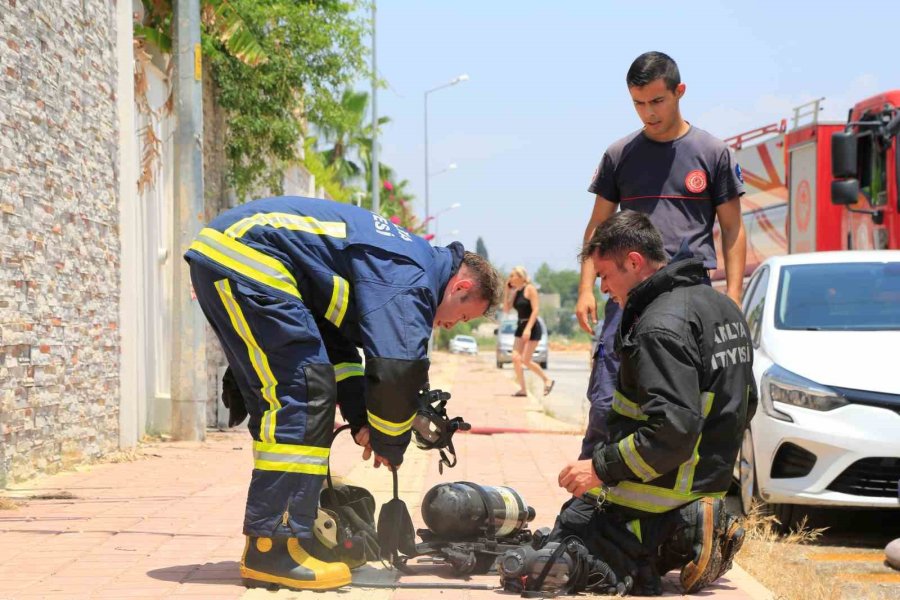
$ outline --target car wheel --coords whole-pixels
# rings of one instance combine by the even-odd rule
[[[499,360],[496,361],[496,366],[498,369],[502,369],[503,367],[503,363]]]
[[[548,369],[548,365],[547,361],[545,361],[540,363],[539,362],[540,367],[544,370]]]
[[[792,529],[796,529],[806,513],[805,509],[801,505],[789,504],[770,504],[769,507],[770,514],[774,515],[777,520],[776,529],[781,533],[788,534]]]
[[[754,503],[758,505],[762,516],[774,516],[778,522],[772,524],[779,533],[787,533],[798,525],[805,513],[802,507],[794,504],[767,503],[762,500],[758,489],[755,472],[755,457],[751,431],[748,427],[744,432],[739,457],[739,471],[740,507],[744,515],[748,515]]]

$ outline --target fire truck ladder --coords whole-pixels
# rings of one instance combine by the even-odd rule
[[[740,150],[744,143],[771,134],[780,134],[786,132],[786,120],[782,119],[780,122],[771,124],[748,131],[731,137],[724,140],[726,144],[736,150]]]
[[[792,129],[797,129],[798,126],[801,119],[805,117],[811,117],[811,125],[815,125],[818,120],[818,115],[821,110],[823,110],[820,103],[826,98],[822,97],[793,108],[794,114],[792,120]]]

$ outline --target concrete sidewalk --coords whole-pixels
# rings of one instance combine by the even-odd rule
[[[0,599],[63,598],[228,598],[266,599],[310,597],[306,592],[247,590],[240,585],[238,563],[245,539],[240,532],[251,462],[251,443],[246,430],[211,433],[205,443],[153,443],[143,445],[131,461],[97,465],[37,480],[5,491],[4,495],[25,500],[18,509],[0,511]],[[439,476],[436,456],[411,447],[400,473],[401,498],[406,502],[417,528],[422,526],[419,502],[428,489],[439,482],[466,480],[491,485],[508,485],[517,490],[538,513],[531,527],[551,526],[558,509],[568,496],[555,482],[560,468],[578,454],[580,436],[567,425],[545,416],[532,399],[513,398],[514,385],[509,376],[478,359],[436,354],[432,371],[432,387],[453,391],[448,413],[463,416],[475,427],[523,428],[533,432],[455,436],[459,465]],[[391,473],[359,461],[360,450],[344,435],[333,450],[332,473],[371,490],[380,504],[390,498]],[[497,598],[497,590],[431,589],[394,589],[354,587],[316,597],[410,600],[437,597],[444,600]],[[767,598],[767,591],[737,567],[711,589],[702,591],[703,598],[730,599]],[[451,577],[447,568],[412,563],[417,574],[399,577],[401,583],[481,584],[496,588],[498,576],[477,576],[465,581]],[[353,572],[356,584],[393,584],[397,574],[374,564]],[[670,577],[666,582],[667,595],[679,595]]]

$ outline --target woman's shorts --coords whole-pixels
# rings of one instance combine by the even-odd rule
[[[530,341],[537,341],[541,339],[542,333],[541,323],[536,320],[531,330]],[[525,328],[527,324],[527,320],[519,320],[517,326],[515,333],[515,337],[518,338],[522,337]]]

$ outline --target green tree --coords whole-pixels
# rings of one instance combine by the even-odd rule
[[[490,260],[489,259],[488,251],[484,242],[481,236],[478,236],[476,243],[476,248],[475,252],[486,260]]]
[[[580,275],[578,271],[567,269],[556,271],[552,269],[544,262],[535,273],[534,279],[540,286],[541,291],[545,293],[558,293],[560,296],[560,302],[561,306],[574,306],[577,300]]]
[[[334,0],[314,2],[299,2],[295,0],[201,0],[203,23],[202,48],[210,63],[220,105],[227,111],[229,118],[225,139],[225,149],[229,164],[229,179],[239,197],[246,197],[255,187],[264,186],[277,193],[281,191],[284,170],[300,160],[300,143],[309,121],[321,129],[349,127],[355,118],[344,103],[345,91],[358,79],[370,76],[366,61],[368,49],[363,40],[370,30],[363,0]],[[172,0],[143,0],[149,18],[135,27],[135,35],[165,52],[171,49]]]

